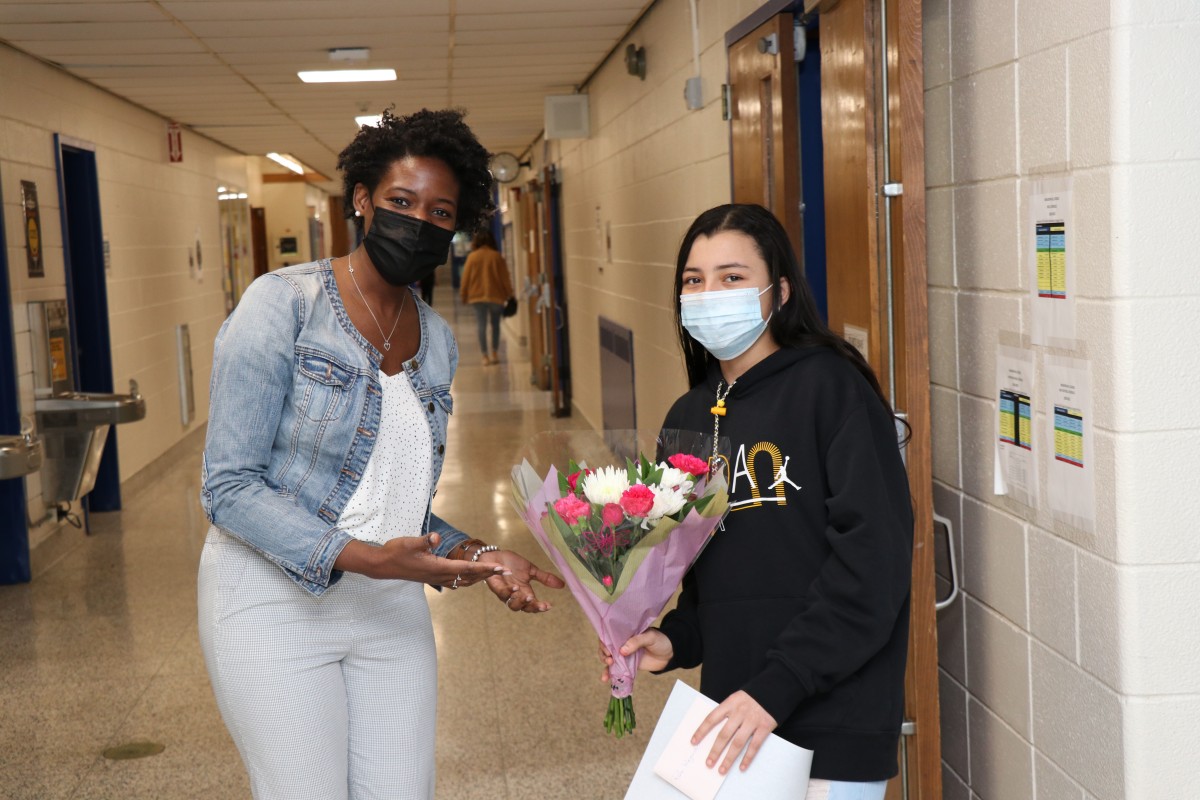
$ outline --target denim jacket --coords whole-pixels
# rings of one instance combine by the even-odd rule
[[[340,515],[356,489],[373,449],[381,418],[382,387],[378,377],[381,355],[353,326],[342,303],[329,259],[270,272],[253,282],[216,336],[210,391],[210,410],[202,472],[201,502],[209,521],[266,556],[309,592],[319,596],[340,577],[332,565],[351,537],[337,526]],[[457,344],[446,322],[414,296],[411,305],[419,312],[421,339],[417,354],[403,365],[429,422],[432,444],[432,481],[427,506],[427,530],[442,535],[436,554],[444,555],[467,537],[428,511],[443,465],[448,417],[452,410],[450,386],[458,361]]]

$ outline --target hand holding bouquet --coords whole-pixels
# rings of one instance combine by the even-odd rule
[[[635,727],[631,694],[640,653],[621,657],[618,648],[631,636],[644,631],[659,614],[729,508],[724,477],[709,476],[709,462],[690,453],[676,452],[656,464],[641,456],[620,466],[612,465],[591,469],[570,459],[565,474],[552,466],[543,479],[527,461],[513,469],[514,497],[523,520],[561,572],[604,645],[614,654],[610,705],[605,721],[606,730],[620,737]]]

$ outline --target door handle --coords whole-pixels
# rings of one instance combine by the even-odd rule
[[[940,611],[951,605],[959,594],[959,583],[954,545],[954,540],[951,521],[935,512],[933,515],[935,534],[940,530],[944,531],[950,571],[949,579],[951,586],[949,595],[943,600],[935,600],[935,610]]]

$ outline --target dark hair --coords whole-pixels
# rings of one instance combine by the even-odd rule
[[[363,125],[353,140],[338,156],[337,169],[343,173],[344,198],[343,205],[346,218],[353,218],[360,229],[364,220],[354,216],[353,195],[356,185],[362,183],[372,194],[395,161],[408,156],[433,157],[444,161],[454,174],[460,186],[455,229],[473,233],[495,212],[492,197],[494,182],[489,169],[490,155],[463,120],[465,113],[458,110],[420,110],[410,115],[398,117],[389,109],[384,111],[379,125]]]
[[[771,286],[777,287],[784,281],[791,287],[787,303],[780,304],[780,291],[774,291],[772,298],[774,312],[768,324],[771,335],[781,347],[823,346],[832,350],[852,363],[864,377],[891,413],[891,408],[871,367],[857,350],[828,327],[819,314],[809,285],[802,273],[786,230],[770,211],[757,204],[728,204],[705,211],[691,225],[679,248],[674,283],[676,324],[688,376],[689,386],[693,388],[705,381],[710,364],[716,360],[682,325],[679,297],[682,293],[683,272],[695,240],[726,231],[739,232],[750,238],[767,265]]]
[[[493,249],[497,249],[497,243],[491,231],[486,228],[477,230],[473,237],[471,244],[473,249],[477,249],[483,247],[487,247]]]

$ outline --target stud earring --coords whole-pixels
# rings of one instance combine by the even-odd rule
[[[360,217],[362,216],[361,211],[357,210],[355,210],[354,215],[356,217]]]

